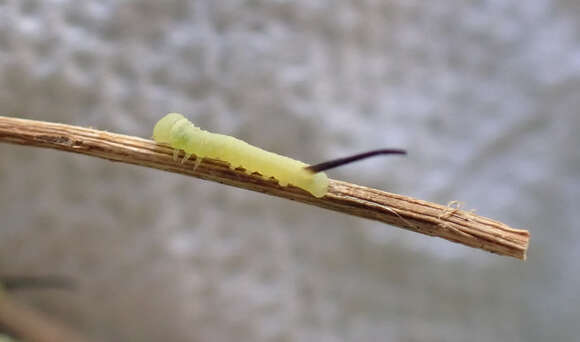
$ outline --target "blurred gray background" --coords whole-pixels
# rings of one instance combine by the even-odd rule
[[[580,257],[580,234],[577,217],[580,188],[580,7],[576,1],[345,1],[187,1],[183,0],[87,1],[0,1],[0,115],[75,124],[149,138],[154,123],[168,111],[182,112],[204,129],[237,136],[252,144],[311,163],[379,147],[408,148],[409,157],[369,160],[328,173],[331,177],[441,203],[457,200],[478,213],[532,231],[528,262],[522,262],[376,223],[214,183],[68,153],[0,144],[0,274],[65,274],[79,282],[76,291],[21,292],[17,297],[96,339],[106,341],[381,341],[573,341],[580,332],[580,277],[577,264]]]

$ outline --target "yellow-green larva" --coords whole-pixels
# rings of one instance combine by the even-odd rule
[[[180,113],[169,113],[154,125],[153,138],[156,142],[169,145],[177,151],[181,150],[185,152],[185,160],[195,155],[197,164],[204,158],[216,159],[229,163],[230,168],[242,167],[249,173],[256,172],[267,178],[272,177],[276,179],[282,187],[291,184],[304,190],[316,197],[323,197],[328,191],[329,181],[327,175],[323,172],[316,172],[306,169],[308,165],[303,162],[260,149],[234,137],[205,131],[195,126]]]

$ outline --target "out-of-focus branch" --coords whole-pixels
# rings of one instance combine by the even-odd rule
[[[37,342],[89,342],[87,339],[57,320],[16,301],[9,296],[4,290],[0,282],[0,330],[17,338],[18,341]]]
[[[50,148],[93,156],[109,160],[148,167],[195,177],[301,202],[351,215],[379,221],[424,234],[443,238],[448,240],[502,255],[510,256],[524,260],[529,242],[529,231],[514,229],[500,222],[454,208],[336,180],[331,180],[328,193],[323,198],[316,198],[301,189],[292,186],[284,187],[279,186],[276,181],[229,168],[227,163],[205,158],[194,172],[194,158],[182,164],[174,161],[172,157],[173,152],[171,148],[161,146],[150,140],[77,126],[5,117],[0,117],[0,142]]]

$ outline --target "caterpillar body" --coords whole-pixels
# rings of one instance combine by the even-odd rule
[[[316,197],[322,197],[328,192],[329,180],[325,173],[310,169],[308,164],[258,148],[234,137],[208,132],[197,127],[181,114],[177,113],[169,113],[154,125],[153,138],[156,142],[168,145],[178,151],[182,149],[185,153],[184,161],[193,155],[197,158],[196,162],[197,166],[202,158],[210,158],[227,162],[232,169],[242,167],[249,173],[257,172],[266,178],[271,177],[275,178],[282,187],[291,184],[304,190]]]

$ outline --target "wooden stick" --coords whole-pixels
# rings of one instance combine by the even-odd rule
[[[57,320],[16,301],[3,291],[1,283],[0,286],[0,329],[18,338],[18,340],[33,342],[88,342],[89,340],[79,334],[61,322]]]
[[[301,189],[292,186],[280,187],[275,180],[265,179],[256,174],[249,175],[239,170],[230,169],[227,163],[216,160],[204,159],[194,172],[195,157],[182,164],[173,160],[173,152],[171,148],[159,145],[150,140],[81,127],[61,124],[5,117],[0,116],[0,142],[49,148],[88,155],[114,161],[143,166],[186,175],[293,200],[344,213],[379,221],[424,234],[443,238],[448,240],[502,255],[510,256],[524,260],[529,243],[529,231],[514,229],[505,224],[455,208],[331,179],[328,194],[321,198],[316,198]]]

